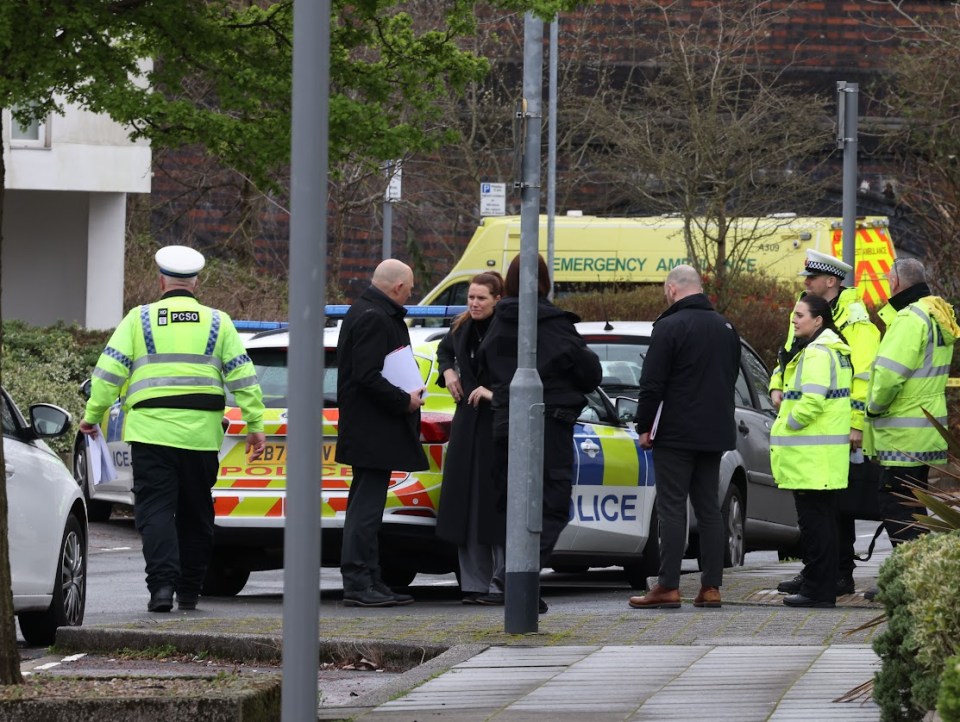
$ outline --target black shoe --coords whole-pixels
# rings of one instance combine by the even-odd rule
[[[464,592],[461,601],[463,605],[479,605],[478,598],[486,594],[482,592]]]
[[[371,587],[364,590],[354,590],[352,591],[344,590],[343,599],[344,606],[375,607],[389,607],[396,606],[397,603],[392,595],[387,595]]]
[[[871,588],[863,593],[863,596],[866,601],[875,602],[879,593],[879,588]]]
[[[836,588],[836,596],[841,596],[855,593],[855,584],[852,575],[849,575],[838,578]]]
[[[542,597],[539,598],[538,607],[539,614],[544,614],[548,612],[549,606]]]
[[[777,588],[778,592],[789,594],[799,594],[803,580],[802,574],[798,574],[790,580],[786,580],[780,583]]]
[[[373,590],[389,597],[392,597],[396,606],[402,606],[410,604],[414,602],[414,597],[408,594],[400,593],[394,591],[384,583],[382,581],[378,581],[373,586]]]
[[[476,603],[481,605],[496,606],[500,606],[504,605],[504,593],[489,593],[478,597]]]
[[[819,608],[835,608],[835,602],[829,601],[818,601],[801,594],[795,594],[784,597],[783,601],[784,605],[792,607]]]
[[[173,606],[174,588],[170,585],[164,585],[151,592],[151,597],[148,603],[147,608],[149,612],[160,612],[158,613],[170,612]]]
[[[179,610],[196,610],[198,603],[199,595],[195,594],[183,593],[177,592],[177,602]]]

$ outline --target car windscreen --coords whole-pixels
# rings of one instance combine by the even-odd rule
[[[248,350],[248,354],[254,364],[262,391],[265,406],[269,408],[285,408],[289,406],[288,375],[288,348],[256,348]],[[335,350],[330,349],[325,352],[323,387],[324,404],[328,407],[336,406],[337,371]],[[227,393],[227,405],[236,406],[233,394]]]
[[[649,347],[649,341],[645,339],[626,339],[615,341],[608,339],[601,341],[594,341],[587,338],[588,345],[599,357],[602,370],[601,386],[605,388],[616,386],[636,387],[639,383],[644,359]]]

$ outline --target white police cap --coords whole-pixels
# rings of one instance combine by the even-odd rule
[[[835,257],[809,248],[806,252],[805,270],[800,273],[801,276],[809,276],[821,274],[828,274],[843,279],[847,274],[853,270],[852,266],[840,260]]]
[[[170,245],[162,248],[155,253],[155,261],[164,275],[177,278],[189,278],[197,275],[205,264],[205,258],[201,253],[190,247],[179,245]]]

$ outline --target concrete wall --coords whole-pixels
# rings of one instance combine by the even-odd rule
[[[4,209],[2,261],[2,313],[4,319],[19,319],[35,325],[45,325],[61,320],[83,324],[86,316],[87,242],[89,210],[88,193],[35,192],[7,190]]]

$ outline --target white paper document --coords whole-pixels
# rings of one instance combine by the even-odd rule
[[[657,432],[663,408],[663,402],[661,401],[657,409],[649,434],[649,440],[652,441],[654,440]]]
[[[86,438],[88,455],[94,485],[116,480],[118,477],[111,454],[101,430],[94,439],[87,434]]]
[[[381,372],[384,378],[392,384],[407,392],[423,389],[425,385],[418,365],[413,354],[411,346],[407,345],[388,354],[384,359],[383,367]]]

